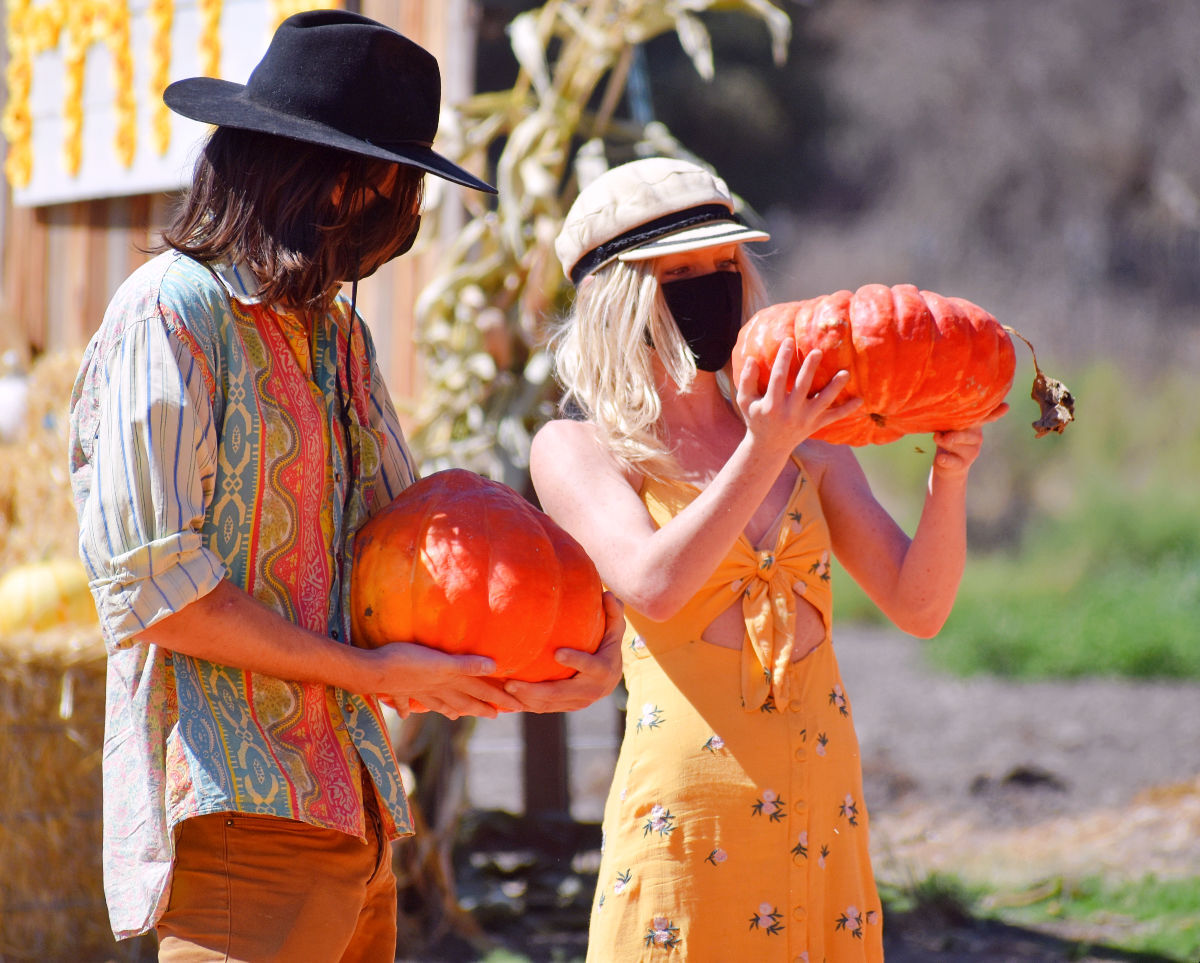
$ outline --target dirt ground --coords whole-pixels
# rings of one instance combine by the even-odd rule
[[[840,634],[836,643],[860,738],[877,873],[882,880],[900,883],[938,872],[1032,893],[1055,882],[1099,874],[1115,879],[1200,875],[1200,684],[1096,679],[1056,682],[1016,683],[990,678],[958,679],[931,671],[922,656],[920,642],[893,632],[857,630]],[[968,959],[984,961],[1136,958],[1097,950],[1082,957],[1074,947],[996,927],[954,927],[954,920],[916,920],[895,926],[891,961]],[[1101,946],[1120,937],[1117,921],[1088,931],[1063,927],[1049,934],[1066,941],[1093,940]]]
[[[1019,684],[991,678],[959,679],[930,670],[917,640],[883,630],[842,628],[835,640],[860,739],[877,874],[882,882],[903,885],[938,871],[1014,893],[1036,894],[1040,887],[1100,873],[1112,878],[1136,879],[1145,875],[1200,876],[1200,684],[1097,679]],[[951,904],[916,916],[891,915],[884,930],[889,963],[1103,960],[1157,960],[1113,949],[1120,941],[1119,921],[1086,930],[1064,926],[1030,931],[961,916]],[[499,943],[536,961],[581,959],[590,885],[586,834],[577,844],[572,871],[531,861],[522,874],[510,865],[505,886],[526,901],[518,926],[501,914],[483,919]],[[598,707],[570,719],[573,734],[572,785],[576,820],[597,819],[616,743],[610,713]],[[510,781],[515,733],[483,728],[472,741],[472,783],[481,798],[497,800],[517,791]],[[514,860],[517,842],[496,858]],[[546,893],[539,905],[536,893],[539,873]]]

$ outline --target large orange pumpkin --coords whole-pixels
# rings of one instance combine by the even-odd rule
[[[411,641],[456,654],[483,654],[496,660],[495,678],[540,681],[567,678],[573,671],[555,661],[554,650],[567,646],[595,652],[603,633],[602,583],[594,566],[579,544],[551,519],[510,488],[469,471],[455,469],[434,473],[408,488],[357,533],[351,590],[353,640],[359,645],[372,648],[392,641]]]
[[[958,429],[978,424],[1003,401],[1012,385],[1015,367],[1015,351],[1007,330],[990,314],[971,302],[919,290],[915,286],[873,284],[808,300],[772,305],[758,312],[741,330],[733,355],[733,369],[736,377],[749,357],[759,362],[759,390],[764,390],[781,342],[788,337],[795,338],[797,358],[791,367],[793,378],[803,357],[817,348],[824,352],[812,388],[819,391],[839,370],[847,369],[851,377],[837,401],[860,397],[865,401],[855,412],[815,433],[813,438],[854,445],[891,442],[906,434]]]

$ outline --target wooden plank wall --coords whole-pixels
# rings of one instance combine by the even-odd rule
[[[144,251],[153,241],[153,231],[164,219],[168,202],[166,195],[145,195],[30,208],[11,206],[11,193],[5,189],[6,205],[3,262],[3,303],[0,312],[0,349],[14,348],[23,354],[81,351],[102,316],[109,297],[126,275],[146,259]]]

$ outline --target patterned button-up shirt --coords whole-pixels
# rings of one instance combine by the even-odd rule
[[[169,251],[140,268],[119,288],[86,352],[71,400],[71,477],[80,525],[80,551],[88,571],[109,654],[103,771],[105,888],[114,932],[120,939],[153,928],[169,896],[174,827],[183,819],[212,812],[239,811],[291,818],[365,838],[362,765],[380,796],[386,828],[394,836],[412,831],[401,779],[377,700],[324,686],[281,680],[165,651],[139,640],[139,631],[208,593],[225,577],[291,621],[348,644],[349,565],[356,528],[414,480],[414,468],[364,325],[357,321],[348,353],[349,307],[343,295],[313,327],[293,313],[261,304],[235,267],[211,266]]]

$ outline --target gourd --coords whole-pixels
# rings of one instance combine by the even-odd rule
[[[74,558],[58,558],[19,565],[6,571],[0,579],[0,635],[21,631],[41,631],[65,624],[94,625],[98,620],[94,602],[88,587],[88,577],[81,562]]]
[[[542,681],[565,678],[574,671],[554,660],[554,650],[567,646],[595,652],[605,627],[599,573],[578,542],[546,515],[507,486],[459,468],[433,473],[412,485],[363,525],[356,536],[350,598],[354,644],[372,648],[392,641],[415,642],[454,654],[483,654],[496,660],[495,678]]]
[[[742,329],[732,356],[735,380],[750,358],[758,363],[758,390],[765,390],[772,365],[784,338],[795,338],[796,356],[790,368],[793,379],[805,355],[818,348],[823,354],[811,388],[819,391],[839,370],[846,369],[851,377],[834,403],[857,397],[864,401],[856,411],[812,434],[815,439],[852,445],[885,444],[908,434],[960,429],[981,423],[1005,399],[1014,379],[1015,354],[1010,334],[1030,342],[977,305],[960,298],[946,297],[905,284],[891,286],[868,284],[853,292],[846,290],[803,301],[776,304],[758,311]],[[1043,375],[1034,353],[1036,375],[1032,396],[1042,406],[1042,417],[1033,424],[1038,437],[1050,431],[1061,433],[1074,416],[1074,398],[1063,384]]]

